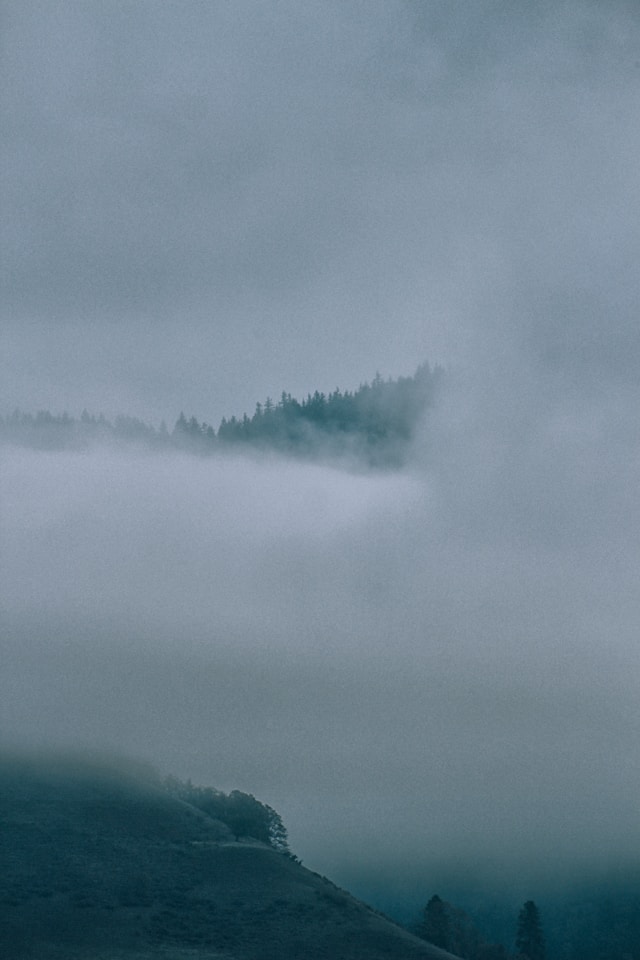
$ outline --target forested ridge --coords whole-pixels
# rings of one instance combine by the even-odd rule
[[[180,413],[171,431],[164,422],[158,428],[133,416],[121,415],[111,420],[84,410],[79,418],[42,410],[34,414],[17,409],[0,421],[0,435],[5,441],[39,449],[80,449],[99,442],[134,443],[157,449],[171,448],[206,454],[237,448],[256,449],[307,458],[351,456],[375,466],[399,466],[405,461],[410,444],[423,417],[435,401],[444,370],[425,363],[419,366],[414,376],[384,379],[379,374],[353,391],[315,392],[300,401],[284,390],[276,403],[268,396],[264,402],[257,402],[252,415],[223,417],[217,429],[193,415]]]
[[[542,889],[518,908],[512,895],[486,892],[469,910],[434,894],[405,932],[323,876],[306,869],[290,850],[282,818],[271,806],[240,790],[226,792],[169,776],[163,778],[147,764],[126,761],[109,763],[61,755],[49,759],[0,756],[0,817],[3,840],[3,870],[0,879],[0,955],[18,959],[101,956],[108,960],[137,960],[155,950],[174,960],[218,955],[241,960],[290,957],[322,959],[456,957],[462,960],[637,960],[640,955],[640,902],[637,873],[588,882],[577,878],[561,893]]]
[[[274,810],[251,795],[235,790],[228,794],[170,777],[163,781],[145,767],[85,761],[80,758],[0,757],[0,817],[3,845],[3,869],[0,874],[0,956],[20,960],[135,960],[160,955],[167,960],[282,960],[361,960],[422,960],[453,959],[389,920],[324,877],[305,868],[288,850],[283,822]]]

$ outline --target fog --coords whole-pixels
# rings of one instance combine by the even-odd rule
[[[620,491],[620,462],[590,441],[589,454],[601,453],[600,475],[584,483],[584,461],[560,451],[547,476],[507,469],[476,459],[416,466],[400,475],[361,475],[315,465],[97,450],[87,453],[4,451],[3,595],[6,632],[1,685],[2,728],[9,743],[108,749],[153,761],[161,770],[225,789],[244,788],[277,807],[289,826],[293,848],[310,866],[338,877],[357,870],[414,875],[457,862],[481,874],[528,872],[620,863],[637,837],[637,670],[638,463],[626,464],[626,483]],[[523,443],[525,459],[537,456],[536,443]]]
[[[202,784],[250,791],[282,813],[294,851],[311,867],[344,882],[382,877],[390,890],[426,888],[445,874],[522,883],[618,865],[638,851],[640,467],[638,277],[638,14],[634,4],[512,4],[459,2],[439,3],[254,4],[2,4],[8,28],[4,61],[8,208],[2,411],[45,407],[174,419],[182,407],[211,423],[285,390],[352,388],[380,368],[384,375],[410,374],[423,358],[446,364],[446,387],[415,441],[409,466],[393,474],[266,458],[193,456],[95,448],[84,453],[2,449],[2,654],[0,720],[5,744],[116,750]]]
[[[451,363],[545,363],[559,376],[587,367],[593,379],[634,375],[638,357],[636,249],[638,245],[638,16],[634,3],[534,2],[521,9],[493,0],[370,0],[312,6],[293,3],[140,3],[4,0],[2,69],[3,169],[3,371],[0,407],[122,413],[173,423],[181,408],[213,424],[285,389],[295,394],[354,386],[380,369],[384,376],[411,372],[422,359]]]

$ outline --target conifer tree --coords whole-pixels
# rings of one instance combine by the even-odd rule
[[[448,950],[450,944],[450,922],[445,903],[436,893],[428,902],[424,910],[421,936],[434,945]]]
[[[515,944],[518,955],[527,960],[545,960],[545,947],[539,911],[534,901],[528,900],[523,906],[519,913],[517,931]]]

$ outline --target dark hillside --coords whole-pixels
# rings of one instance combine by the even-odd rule
[[[243,960],[332,960],[447,958],[448,954],[418,940],[320,876],[304,868],[286,853],[250,838],[236,841],[226,825],[165,791],[159,783],[94,767],[67,763],[55,765],[4,759],[0,764],[0,820],[2,860],[0,879],[0,957],[41,959],[58,958],[104,960],[140,960],[144,957]]]

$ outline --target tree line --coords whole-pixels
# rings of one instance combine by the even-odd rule
[[[503,944],[490,942],[482,935],[467,913],[443,900],[436,894],[428,901],[416,932],[425,940],[466,960],[546,960],[546,950],[539,910],[534,901],[528,900],[523,906],[518,915],[514,942],[515,952],[509,952]]]
[[[498,922],[497,942],[488,939],[468,913],[435,895],[427,903],[414,930],[420,937],[466,960],[634,960],[640,956],[640,897],[637,891],[637,879],[629,878],[627,882],[621,879],[620,885],[596,885],[573,893],[569,892],[559,900],[551,898],[545,908],[544,930],[540,911],[534,900],[527,900],[510,923]]]
[[[214,788],[194,786],[189,780],[185,782],[173,776],[168,776],[164,782],[164,788],[172,796],[186,802],[207,814],[211,818],[220,821],[228,828],[235,840],[248,839],[256,840],[267,845],[280,852],[290,855],[287,832],[280,816],[272,807],[258,800],[252,795],[235,789],[228,794]]]
[[[463,910],[442,899],[436,894],[430,898],[423,911],[421,920],[414,931],[423,939],[466,960],[512,960],[503,944],[490,942],[481,933],[469,915]]]
[[[84,410],[78,420],[67,413],[57,415],[44,410],[33,414],[16,410],[5,418],[0,418],[0,437],[5,441],[42,449],[80,449],[97,442],[134,443],[152,448],[172,448],[203,454],[232,449],[256,449],[307,458],[353,456],[375,466],[393,466],[402,464],[425,412],[435,401],[444,370],[423,363],[413,376],[384,380],[379,374],[353,391],[336,390],[328,394],[316,391],[300,401],[284,390],[276,403],[268,396],[264,402],[258,402],[252,415],[223,417],[216,431],[211,424],[181,412],[172,430],[163,421],[159,428],[132,416],[118,416],[112,422],[102,415],[94,416]]]

